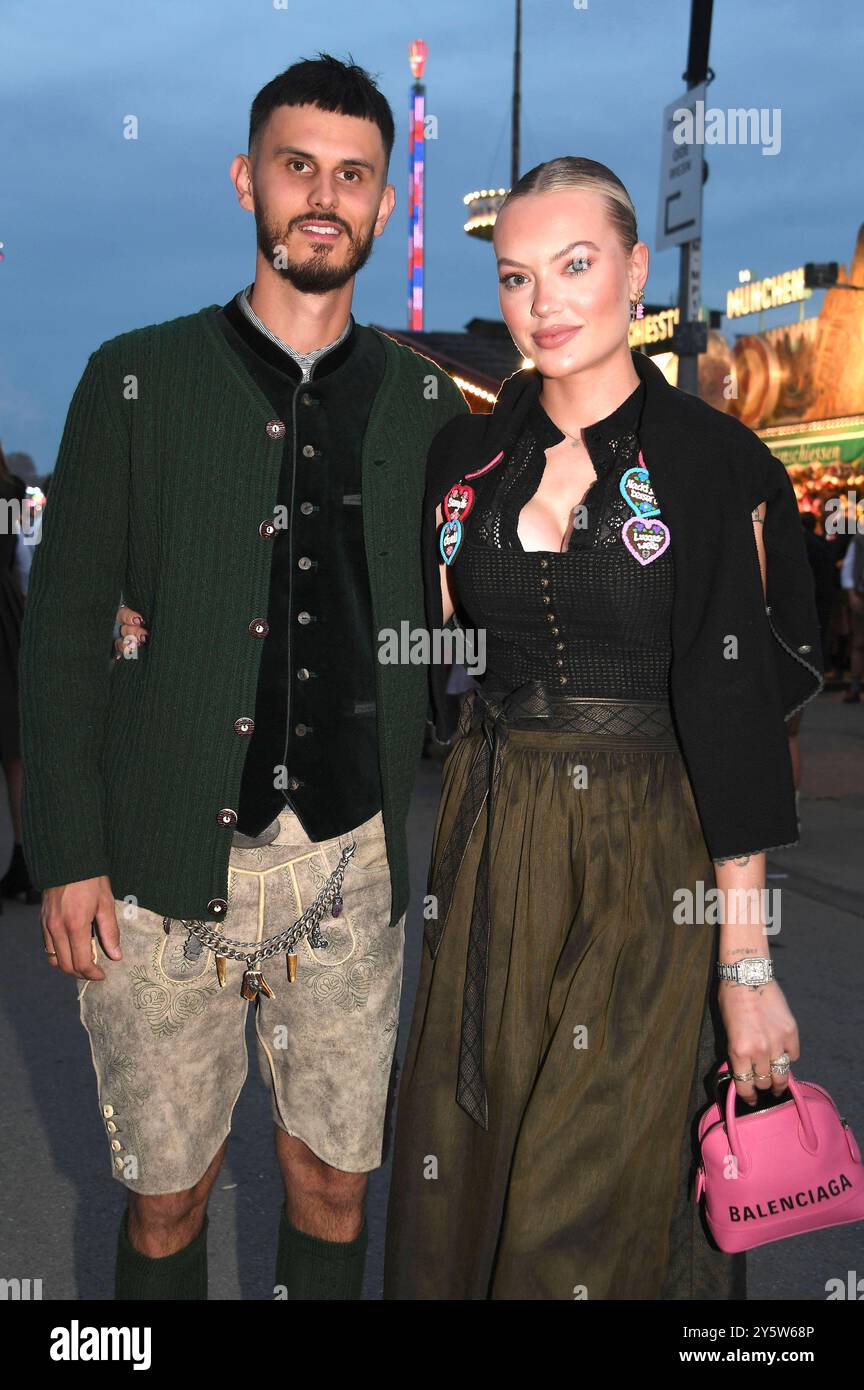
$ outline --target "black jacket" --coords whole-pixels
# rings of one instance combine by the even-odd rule
[[[813,582],[793,488],[784,466],[746,425],[670,384],[648,356],[634,351],[632,363],[647,387],[639,439],[660,510],[670,530],[675,561],[670,702],[709,853],[715,862],[794,844],[798,839],[792,770],[784,721],[823,689],[822,660]],[[542,384],[539,372],[517,371],[503,384],[491,414],[453,418],[436,436],[428,458],[423,540],[427,619],[431,632],[442,628],[436,511],[450,485],[509,448]],[[432,706],[438,738],[453,732],[445,697],[446,670],[440,665],[430,666]],[[763,593],[751,513],[762,500],[767,503],[764,532],[767,572],[767,603]]]

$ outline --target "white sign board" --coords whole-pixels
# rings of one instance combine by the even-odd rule
[[[693,137],[702,132],[703,124],[696,118],[696,103],[702,101],[704,110],[705,87],[704,83],[691,89],[665,109],[663,116],[661,163],[656,243],[657,251],[698,239],[701,235],[701,221],[704,144]]]

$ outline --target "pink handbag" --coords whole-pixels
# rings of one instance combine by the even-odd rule
[[[705,1216],[719,1249],[734,1253],[812,1230],[864,1220],[864,1168],[859,1147],[847,1121],[841,1117],[828,1091],[813,1083],[798,1081],[788,1073],[788,1098],[739,1118],[735,1115],[737,1093],[726,1061],[718,1070],[718,1080],[729,1079],[724,1118],[717,1101],[700,1118],[698,1129],[702,1161],[697,1170],[695,1202],[705,1196]]]

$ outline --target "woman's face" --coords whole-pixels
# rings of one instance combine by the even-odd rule
[[[648,247],[639,241],[628,258],[607,212],[603,195],[571,189],[526,195],[512,202],[496,220],[493,242],[497,258],[501,312],[516,345],[526,358],[530,358],[544,377],[556,378],[599,364],[627,343],[631,295],[635,298],[647,275]]]

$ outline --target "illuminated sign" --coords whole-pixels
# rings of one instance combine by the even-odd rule
[[[642,319],[632,319],[629,328],[629,346],[633,348],[664,341],[671,339],[680,317],[680,311],[678,307],[652,312],[647,312]]]
[[[726,316],[732,318],[760,312],[810,298],[812,291],[805,288],[803,265],[795,269],[773,276],[743,284],[727,292]]]

